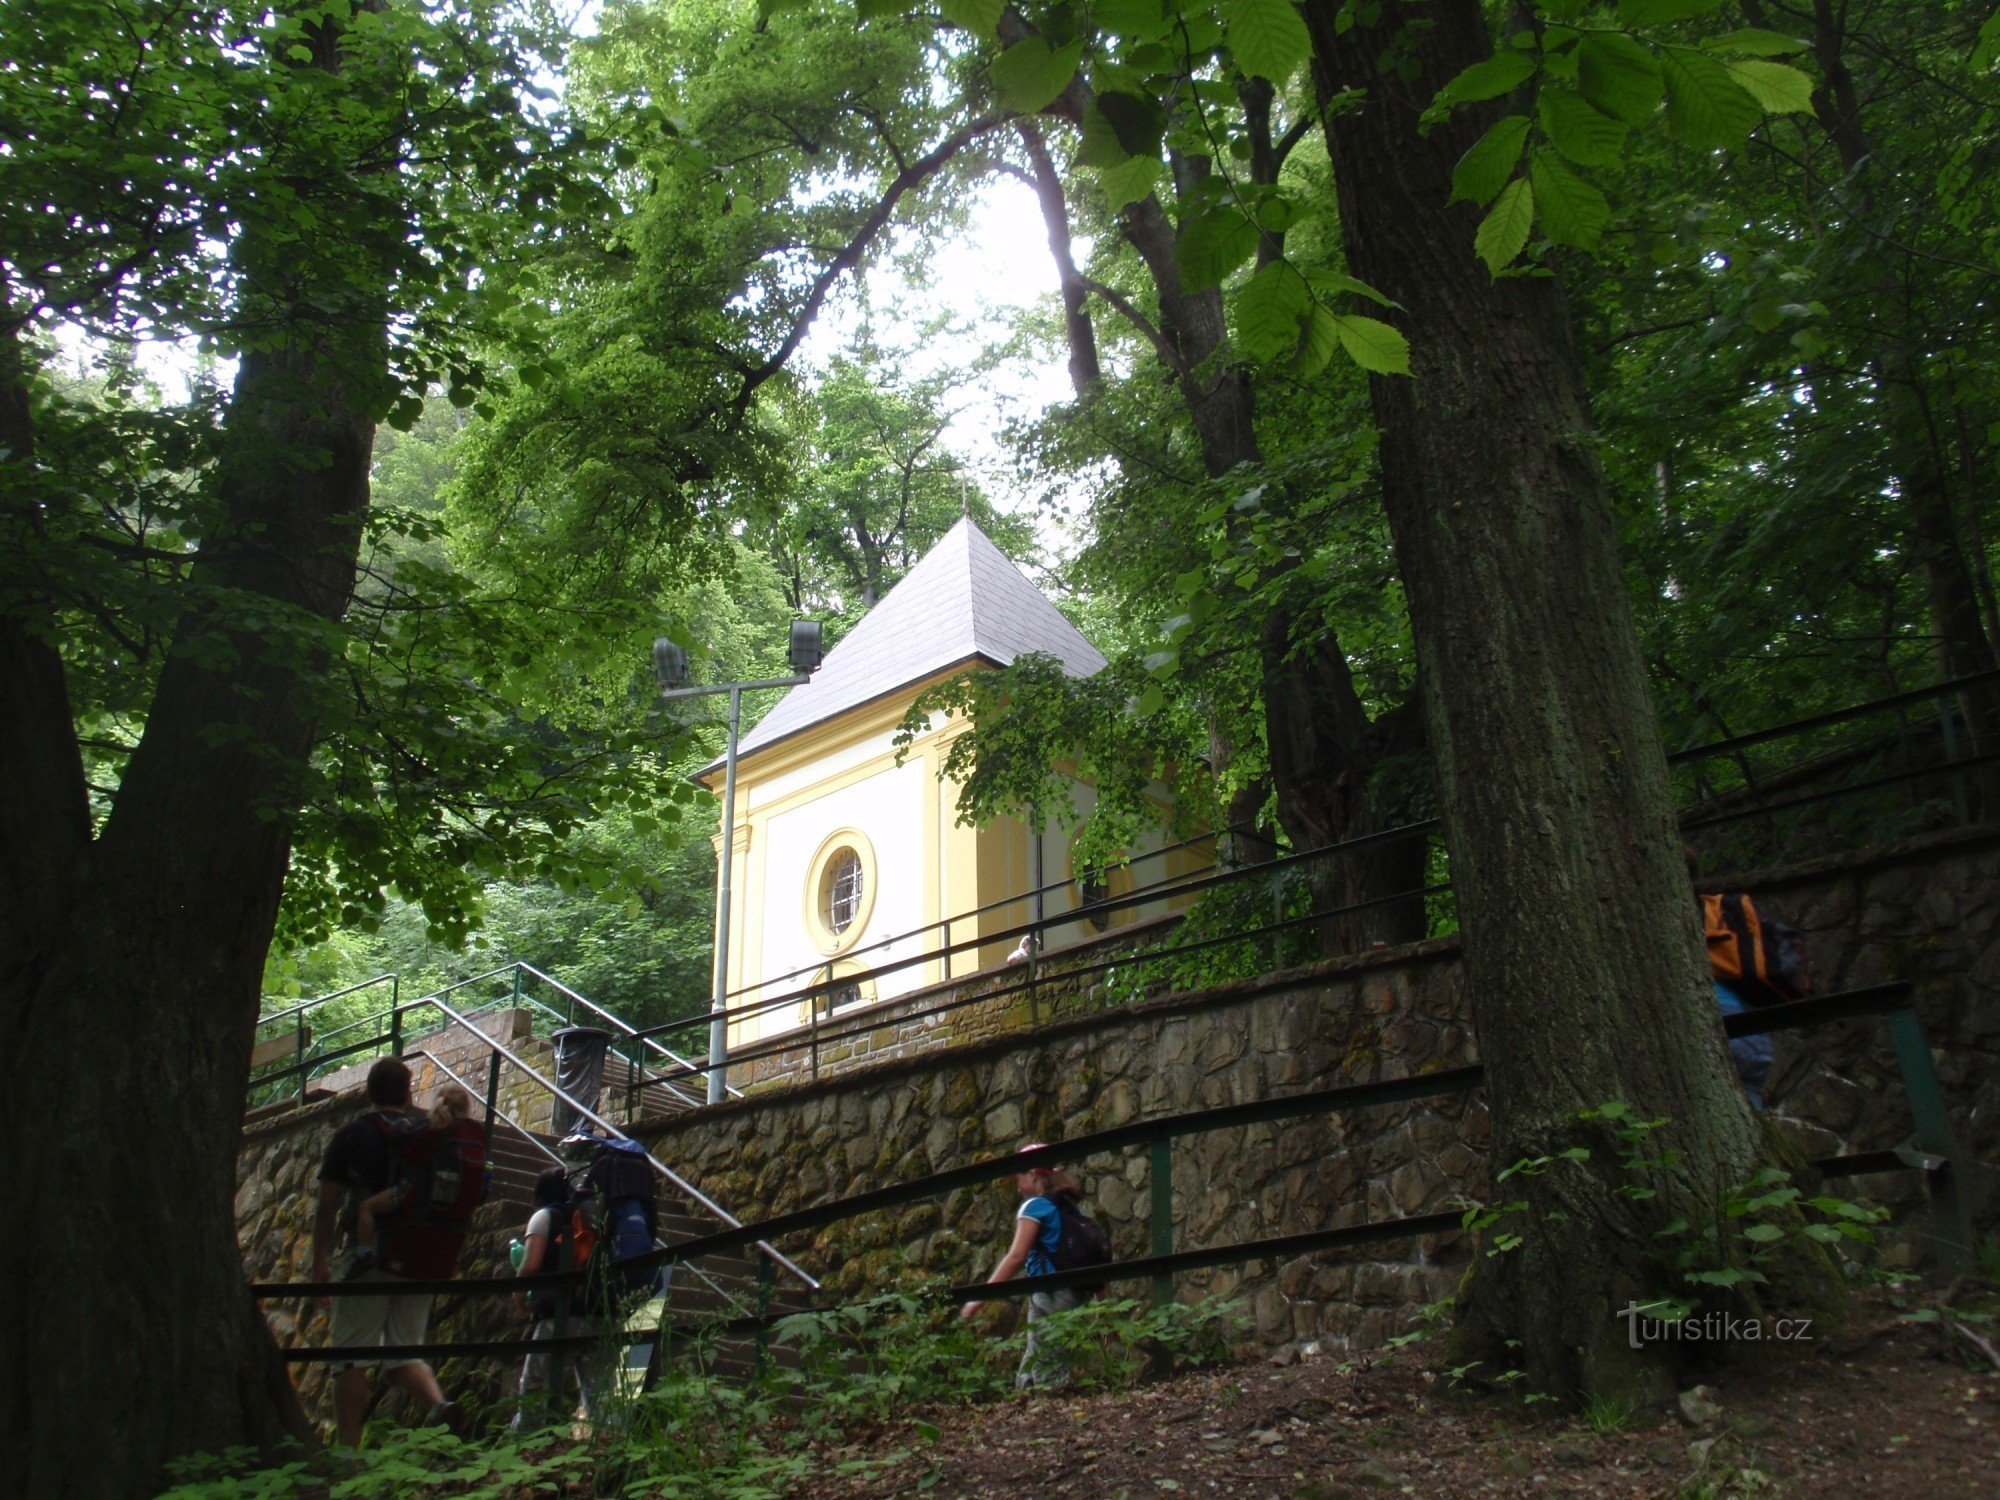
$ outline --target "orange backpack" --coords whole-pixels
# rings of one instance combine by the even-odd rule
[[[1806,997],[1813,989],[1800,935],[1781,922],[1763,920],[1747,893],[1706,893],[1699,896],[1707,951],[1714,978],[1736,990],[1747,1004],[1754,1006],[1777,1004]]]

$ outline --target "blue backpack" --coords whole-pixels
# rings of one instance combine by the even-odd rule
[[[604,1141],[572,1187],[572,1251],[576,1264],[592,1271],[583,1296],[594,1312],[613,1311],[631,1301],[654,1295],[661,1275],[657,1265],[624,1266],[620,1264],[650,1254],[657,1246],[657,1198],[654,1169],[643,1147],[626,1139]]]

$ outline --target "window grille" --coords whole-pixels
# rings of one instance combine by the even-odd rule
[[[844,849],[833,857],[824,879],[822,913],[829,930],[836,934],[844,932],[855,921],[863,893],[863,874],[860,859],[852,849]]]

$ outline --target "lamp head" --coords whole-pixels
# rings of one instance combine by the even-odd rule
[[[795,674],[808,676],[817,670],[824,656],[821,625],[818,621],[796,620],[790,626],[789,660]]]
[[[654,671],[657,684],[662,691],[672,691],[687,687],[690,679],[687,650],[669,638],[661,637],[655,640],[653,647]]]

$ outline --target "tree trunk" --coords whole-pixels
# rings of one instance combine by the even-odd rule
[[[1266,736],[1280,823],[1296,849],[1316,848],[1377,833],[1410,821],[1409,798],[1377,785],[1376,776],[1423,748],[1422,709],[1415,696],[1370,720],[1358,697],[1338,642],[1330,638],[1295,646],[1289,615],[1275,615],[1265,622],[1262,641]],[[1428,930],[1424,898],[1403,895],[1423,887],[1429,856],[1429,838],[1418,836],[1369,845],[1338,857],[1313,861],[1308,869],[1316,911],[1335,913],[1317,926],[1321,954],[1331,956],[1420,940]]]
[[[1331,634],[1304,644],[1293,639],[1294,613],[1281,609],[1264,622],[1259,645],[1268,755],[1280,823],[1296,849],[1314,848],[1360,836],[1408,820],[1402,805],[1369,796],[1385,758],[1414,749],[1421,741],[1421,717],[1398,708],[1373,723],[1355,691],[1344,652]],[[1189,293],[1181,285],[1176,234],[1156,198],[1126,209],[1125,233],[1149,269],[1159,298],[1162,329],[1176,347],[1178,381],[1210,478],[1221,478],[1242,465],[1261,463],[1250,374],[1231,362],[1220,290]],[[1421,887],[1426,848],[1415,839],[1317,863],[1311,873],[1316,907],[1328,911]],[[1398,901],[1334,919],[1321,928],[1321,950],[1329,954],[1421,938],[1426,926],[1422,901]]]
[[[0,1240],[0,1276],[13,1291],[0,1312],[0,1359],[13,1374],[0,1398],[0,1436],[13,1489],[40,1497],[154,1494],[173,1456],[311,1436],[268,1329],[247,1294],[234,1223],[235,1163],[261,979],[286,871],[293,816],[306,792],[319,698],[354,578],[367,499],[374,416],[387,395],[385,278],[368,282],[381,241],[378,203],[328,189],[321,202],[319,257],[249,222],[233,253],[246,287],[241,315],[265,331],[240,361],[217,473],[218,513],[191,573],[190,598],[110,814],[94,841],[75,837],[75,797],[65,792],[42,821],[0,819],[0,867],[74,870],[61,911],[38,910],[15,883],[0,887],[0,930],[27,936],[0,979],[0,1128],[16,1147],[13,1200],[35,1208]],[[38,652],[23,601],[10,601],[0,645],[10,695],[24,679],[35,691],[9,700],[8,770],[23,745],[75,744],[60,676]],[[335,35],[320,29],[311,66],[335,67]]]
[[[1758,1160],[1758,1136],[1724,1049],[1681,861],[1667,774],[1598,470],[1582,381],[1558,282],[1538,276],[1493,281],[1471,251],[1477,213],[1448,203],[1452,166],[1502,108],[1470,109],[1421,135],[1418,119],[1441,85],[1492,50],[1478,0],[1385,4],[1380,24],[1337,28],[1338,0],[1306,0],[1321,88],[1366,95],[1326,124],[1350,269],[1404,307],[1415,378],[1371,380],[1386,503],[1413,625],[1436,777],[1464,939],[1466,984],[1487,1075],[1497,1165],[1587,1144],[1593,1156],[1505,1186],[1505,1196],[1525,1198],[1519,1249],[1478,1260],[1471,1306],[1476,1327],[1495,1337],[1486,1358],[1509,1358],[1496,1340],[1515,1337],[1531,1389],[1659,1394],[1663,1372],[1648,1351],[1629,1351],[1620,1309],[1665,1287],[1652,1258],[1655,1229],[1675,1213],[1702,1222],[1717,1185],[1746,1181]],[[1622,1196],[1607,1141],[1578,1124],[1578,1113],[1615,1099],[1667,1122],[1658,1143],[1681,1154],[1644,1203]]]

